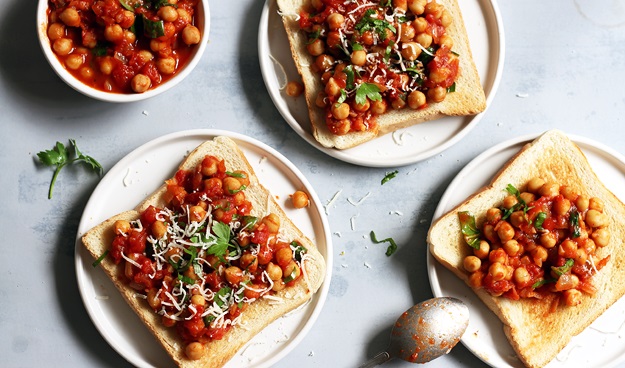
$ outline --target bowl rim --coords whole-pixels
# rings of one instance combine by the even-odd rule
[[[82,94],[97,100],[116,103],[123,103],[144,100],[162,93],[172,88],[188,76],[199,62],[204,52],[209,41],[210,23],[210,10],[208,0],[200,0],[198,3],[198,14],[203,13],[204,15],[203,19],[199,16],[198,23],[202,36],[202,40],[198,45],[192,56],[186,65],[175,75],[167,81],[158,86],[143,93],[135,93],[131,94],[106,92],[94,88],[87,85],[73,76],[61,63],[52,49],[50,41],[47,34],[48,22],[47,12],[48,6],[48,0],[38,0],[37,15],[36,20],[39,43],[47,61],[58,76],[69,86]]]

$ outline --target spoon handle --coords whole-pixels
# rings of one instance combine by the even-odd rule
[[[361,368],[370,368],[384,363],[390,360],[391,358],[390,354],[387,352],[381,352],[365,363],[358,367]]]

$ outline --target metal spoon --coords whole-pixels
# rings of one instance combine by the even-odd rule
[[[415,305],[403,313],[396,322],[392,330],[390,346],[385,350],[358,368],[369,368],[386,362],[393,358],[400,358],[409,362],[418,363],[425,363],[448,353],[459,341],[468,326],[469,318],[469,311],[467,306],[458,299],[450,297],[441,297],[427,300]]]

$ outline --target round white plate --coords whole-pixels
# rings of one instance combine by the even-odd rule
[[[471,314],[469,326],[461,340],[466,347],[486,363],[494,367],[523,367],[504,335],[502,323],[479,299],[467,285],[434,259],[428,250],[427,255],[429,278],[434,296],[452,296],[464,300],[469,307]],[[625,346],[622,341],[625,331],[625,298],[622,298],[597,319],[593,324],[573,339],[547,367],[551,368],[572,366],[589,368],[613,366],[625,358]],[[521,137],[504,142],[482,153],[468,164],[454,179],[444,193],[433,217],[437,219],[463,201],[476,191],[489,183],[491,179],[504,164],[527,143],[533,140],[537,135]],[[625,200],[625,157],[606,146],[583,137],[569,136],[581,149],[588,159],[593,169],[605,185],[621,200]]]
[[[375,139],[359,146],[345,150],[330,149],[322,146],[312,136],[306,103],[304,97],[295,98],[287,96],[284,90],[287,81],[300,80],[291,54],[287,36],[280,17],[275,0],[267,0],[260,19],[258,41],[260,65],[265,84],[275,105],[285,120],[300,136],[314,147],[331,156],[346,162],[371,167],[401,166],[421,161],[435,155],[456,143],[468,133],[479,121],[485,112],[471,117],[448,117],[415,125]],[[498,86],[503,68],[505,50],[503,26],[497,5],[496,0],[463,0],[459,2],[470,41],[472,53],[487,99],[487,107],[491,104]]]
[[[243,151],[262,184],[271,192],[297,226],[316,244],[327,263],[325,281],[310,303],[271,324],[246,345],[227,363],[226,367],[268,367],[280,360],[300,342],[313,325],[321,310],[328,292],[332,267],[332,246],[329,226],[317,195],[307,180],[295,166],[274,149],[256,140],[242,135],[224,131],[202,129],[178,132],[155,139],[138,148],[119,161],[104,177],[94,191],[86,206],[79,225],[75,254],[75,262],[79,289],[86,308],[97,329],[115,350],[135,366],[144,367],[156,367],[175,366],[173,362],[123,299],[101,268],[92,266],[93,258],[83,247],[80,237],[93,226],[116,214],[135,207],[167,179],[173,176],[184,157],[198,145],[219,135],[228,136],[235,140]],[[305,209],[296,209],[285,204],[291,194],[297,189],[306,191],[310,195],[311,205]]]

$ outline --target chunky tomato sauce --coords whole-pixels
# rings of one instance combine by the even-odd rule
[[[466,240],[473,248],[473,254],[464,258],[464,268],[470,273],[469,282],[471,286],[485,289],[493,295],[506,297],[515,300],[522,298],[533,298],[542,299],[548,296],[556,296],[552,310],[560,303],[570,306],[579,305],[583,294],[593,295],[596,290],[592,283],[592,276],[604,267],[610,259],[610,255],[597,251],[608,245],[610,240],[609,221],[603,210],[603,202],[598,198],[576,193],[568,187],[546,182],[539,178],[533,178],[523,193],[508,185],[509,196],[505,198],[501,207],[491,208],[486,214],[486,218],[480,230],[468,230],[474,220],[465,213],[459,217],[465,236],[479,234],[479,238]]]
[[[149,206],[136,221],[116,221],[115,226],[116,235],[108,254],[120,268],[124,280],[141,295],[145,297],[148,304],[161,318],[164,326],[174,328],[185,343],[187,356],[191,359],[201,359],[205,342],[223,338],[230,328],[238,324],[242,313],[257,299],[271,297],[278,291],[294,286],[303,276],[302,263],[308,251],[295,240],[284,238],[280,231],[280,218],[273,213],[260,218],[251,215],[253,208],[245,193],[250,181],[247,173],[242,171],[228,171],[223,160],[208,155],[194,170],[180,170],[167,183],[167,205],[161,208]]]
[[[426,108],[429,104],[443,101],[449,93],[455,91],[455,83],[459,74],[459,56],[452,51],[454,41],[447,33],[447,28],[453,21],[448,11],[435,1],[418,0],[398,1],[378,1],[360,0],[347,2],[334,0],[313,0],[310,7],[300,12],[299,25],[308,38],[307,49],[314,59],[313,69],[318,75],[324,87],[316,99],[316,105],[325,110],[324,117],[329,130],[334,134],[339,135],[376,129],[376,117],[393,109],[411,108],[416,110]]]
[[[142,93],[159,85],[169,79],[188,63],[191,53],[201,39],[200,30],[194,25],[198,0],[179,0],[159,1],[135,0],[49,0],[48,19],[48,35],[52,48],[59,60],[72,75],[87,85],[101,91],[117,93]]]

